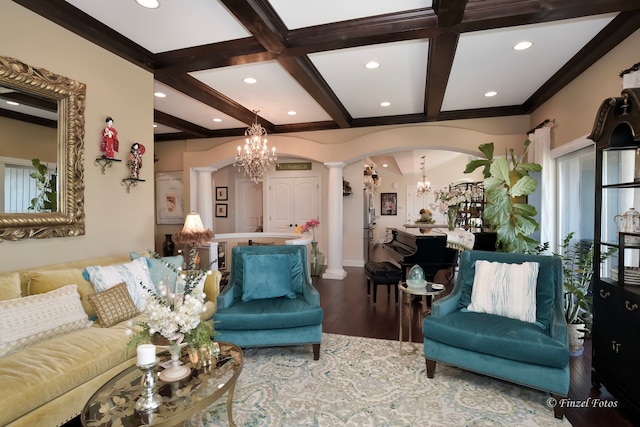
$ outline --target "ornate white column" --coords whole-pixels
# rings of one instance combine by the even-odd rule
[[[327,162],[323,164],[329,169],[328,184],[328,236],[327,267],[322,277],[328,279],[342,280],[347,274],[343,267],[343,202],[342,179],[342,171],[346,164],[342,162]]]
[[[213,186],[212,173],[218,170],[214,168],[195,168],[193,169],[197,174],[197,179],[191,181],[191,193],[192,197],[195,196],[195,200],[192,198],[190,205],[191,209],[199,213],[205,228],[215,231],[213,227]],[[194,189],[194,183],[197,188]]]

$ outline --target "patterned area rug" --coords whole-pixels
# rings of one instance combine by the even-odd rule
[[[570,426],[566,418],[561,421],[554,418],[552,409],[546,406],[547,394],[438,363],[434,380],[426,377],[424,358],[421,351],[413,355],[399,356],[397,341],[323,334],[320,361],[314,361],[310,346],[247,349],[244,353],[245,363],[236,388],[233,405],[234,420],[237,426],[518,426]],[[203,413],[203,425],[208,426],[227,425],[226,397]]]

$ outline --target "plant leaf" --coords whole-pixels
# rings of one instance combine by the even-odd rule
[[[501,180],[506,183],[509,183],[509,166],[508,162],[506,158],[499,158],[494,160],[494,161],[490,168],[490,172],[491,176]]]
[[[537,186],[537,181],[526,174],[525,176],[523,176],[511,187],[510,194],[513,197],[525,196],[530,194],[536,190]]]

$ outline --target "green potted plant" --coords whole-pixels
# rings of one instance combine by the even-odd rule
[[[540,249],[539,242],[529,236],[540,227],[535,218],[537,212],[535,207],[526,203],[526,197],[537,189],[537,181],[528,174],[532,172],[538,172],[542,170],[541,165],[536,163],[526,163],[522,161],[528,151],[531,141],[526,139],[524,152],[518,157],[511,148],[506,157],[494,158],[494,143],[481,144],[478,149],[485,155],[485,159],[473,160],[466,165],[465,173],[470,173],[483,166],[483,172],[485,188],[486,206],[483,214],[484,219],[497,234],[497,239],[500,250],[505,252],[524,253],[538,253]]]
[[[32,164],[37,171],[30,173],[30,176],[36,180],[36,186],[39,192],[37,197],[31,199],[31,206],[27,209],[39,212],[56,212],[57,210],[56,174],[54,173],[49,176],[47,165],[41,163],[40,159],[34,158],[32,160]]]
[[[575,233],[569,232],[560,246],[561,254],[553,253],[562,259],[564,293],[563,298],[564,316],[569,327],[570,343],[570,354],[575,355],[582,354],[582,346],[585,333],[588,333],[592,315],[591,311],[592,297],[588,294],[594,271],[594,244],[586,245],[580,242],[575,242],[572,246],[571,241]],[[612,253],[613,248],[601,254],[601,261],[605,260]]]

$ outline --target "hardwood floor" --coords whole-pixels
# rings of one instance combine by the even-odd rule
[[[347,276],[343,281],[314,278],[314,285],[320,293],[321,304],[325,311],[323,331],[329,333],[394,340],[398,340],[399,313],[393,291],[387,296],[386,284],[378,286],[377,301],[374,305],[371,296],[367,296],[365,268],[346,267]],[[621,427],[640,425],[640,421],[636,415],[624,408],[602,408],[589,407],[585,408],[565,408],[565,415],[572,425],[578,427],[603,426],[607,425]],[[586,341],[584,355],[571,358],[571,382],[569,399],[577,404],[581,404],[589,398],[615,402],[615,398],[610,395],[603,386],[600,390],[592,389],[590,381],[591,357],[591,341]],[[422,343],[420,315],[423,309],[419,302],[407,303],[413,312],[413,332],[412,341]],[[407,317],[409,312],[406,308],[402,310],[405,317],[403,332],[407,333]],[[405,340],[409,338],[405,334]]]

